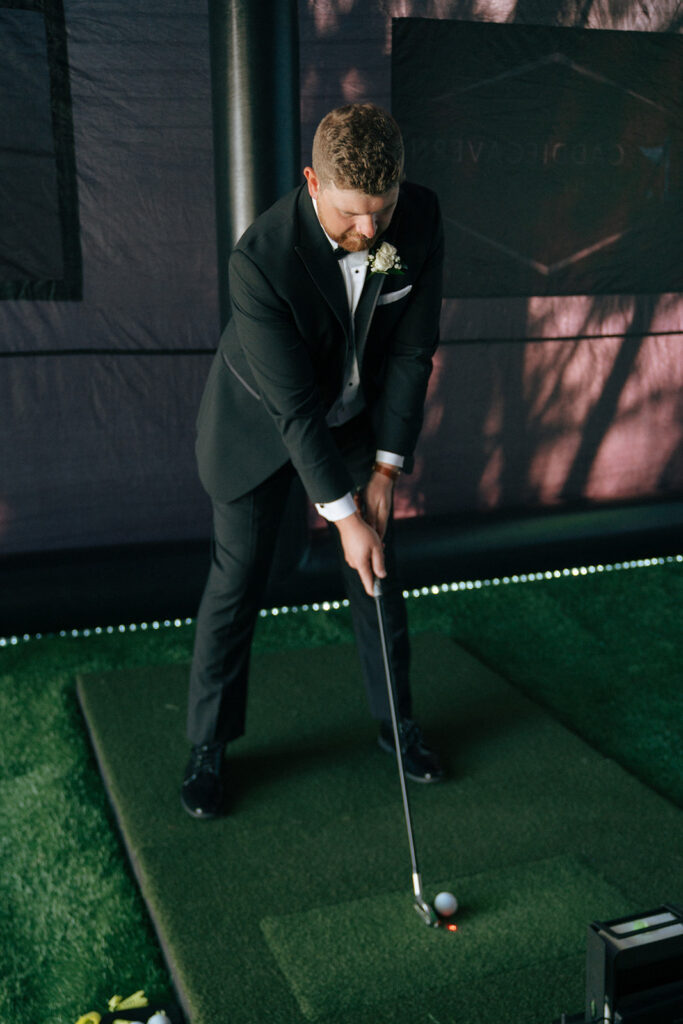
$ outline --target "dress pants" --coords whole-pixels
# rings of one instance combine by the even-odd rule
[[[252,638],[273,558],[280,522],[295,471],[289,462],[252,491],[230,503],[213,503],[212,557],[209,574],[198,612],[190,680],[187,731],[192,745],[232,741],[245,732],[249,663]],[[390,721],[390,715],[378,627],[375,601],[365,593],[358,573],[345,563],[337,528],[331,525],[338,547],[371,715],[379,721]],[[383,582],[383,598],[389,655],[392,663],[399,715],[410,717],[409,661],[410,655],[406,613],[401,589],[396,580],[392,522],[385,536],[385,563],[388,577]],[[350,431],[338,428],[339,446],[355,481],[361,486],[369,478],[373,455],[351,443],[349,452],[344,442],[353,438],[353,426]]]

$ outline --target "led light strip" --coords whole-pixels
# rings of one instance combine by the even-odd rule
[[[602,564],[511,575],[480,580],[445,583],[403,591],[405,598],[417,598],[459,591],[468,591],[513,584],[536,582],[651,567],[683,562],[683,555],[641,559],[611,564]],[[194,618],[177,618],[124,625],[65,630],[49,634],[25,634],[21,636],[0,637],[0,647],[16,646],[20,643],[52,637],[71,637],[75,638],[160,630],[194,625]],[[327,612],[349,607],[348,599],[290,606],[286,606],[263,609],[258,613],[261,618],[290,614],[321,611]]]

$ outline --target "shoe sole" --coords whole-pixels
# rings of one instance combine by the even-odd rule
[[[220,817],[220,811],[216,812],[198,812],[187,805],[181,794],[180,802],[182,807],[185,811],[188,814],[196,820],[213,820]]]

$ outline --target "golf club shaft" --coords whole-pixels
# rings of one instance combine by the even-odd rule
[[[423,900],[421,881],[419,872],[408,796],[404,770],[396,705],[395,686],[387,645],[381,582],[377,577],[374,582],[374,595],[377,614],[379,634],[386,681],[388,698],[398,771],[411,858],[413,886],[416,899]]]

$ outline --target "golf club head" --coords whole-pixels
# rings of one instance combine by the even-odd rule
[[[434,908],[423,899],[415,896],[414,904],[414,908],[425,924],[430,927],[438,927],[440,922],[439,917]]]

